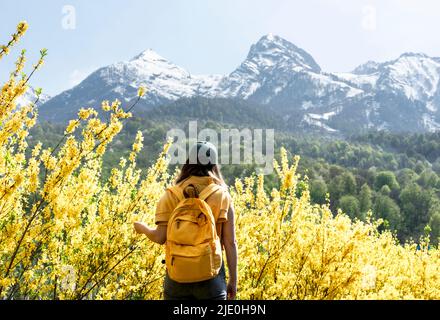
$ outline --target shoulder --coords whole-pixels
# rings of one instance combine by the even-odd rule
[[[227,210],[232,202],[232,199],[227,186],[225,185],[218,185],[220,186],[217,191],[213,194],[213,198],[217,199],[215,200],[221,203],[221,209],[226,210]]]
[[[166,189],[163,193],[157,204],[155,218],[156,224],[166,224],[171,214],[177,205],[179,201],[177,197],[168,189]]]
[[[170,205],[174,205],[178,203],[179,201],[179,199],[177,195],[175,194],[177,193],[179,189],[178,188],[170,187],[169,187],[165,189],[165,190],[162,194],[159,201],[159,205],[166,205],[164,206]]]
[[[227,197],[230,197],[229,190],[228,186],[224,184],[216,184],[217,190],[213,193],[216,195]]]
[[[229,192],[229,187],[227,185],[223,184],[221,186],[220,184],[220,189],[219,189],[223,196],[229,199],[231,199],[231,196]]]

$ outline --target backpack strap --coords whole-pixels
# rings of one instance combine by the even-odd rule
[[[199,197],[200,200],[205,200],[211,195],[215,192],[221,189],[222,187],[215,183],[212,183],[206,187],[200,192]]]
[[[179,202],[185,199],[183,192],[181,188],[177,186],[172,186],[167,189],[172,193],[172,194],[176,196]]]

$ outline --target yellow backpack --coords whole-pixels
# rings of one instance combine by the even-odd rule
[[[177,186],[170,187],[169,190],[178,198],[179,202],[170,217],[167,228],[166,255],[165,259],[168,275],[172,280],[182,283],[186,283],[197,282],[210,279],[216,276],[219,272],[222,262],[221,242],[216,230],[216,222],[210,206],[205,201],[208,197],[221,188],[218,184],[212,183],[203,189],[198,196],[192,197],[185,197],[184,190]]]

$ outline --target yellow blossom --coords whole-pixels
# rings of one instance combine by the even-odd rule
[[[162,262],[164,252],[162,247],[134,233],[132,221],[143,221],[153,226],[155,208],[165,189],[171,185],[177,172],[169,173],[167,153],[171,143],[166,143],[156,162],[142,171],[136,164],[136,156],[142,150],[143,136],[138,131],[128,158],[121,158],[119,165],[110,169],[110,177],[106,177],[101,158],[112,149],[106,147],[123,127],[123,119],[131,115],[120,107],[121,101],[102,102],[102,109],[109,112],[109,122],[102,123],[94,109],[80,109],[78,119],[69,121],[62,141],[52,150],[39,143],[31,150],[24,141],[37,117],[29,118],[27,114],[33,110],[32,106],[17,109],[12,97],[18,98],[26,92],[26,83],[14,77],[24,64],[19,59],[9,79],[0,90],[0,176],[0,298],[25,299],[161,299],[163,294],[162,280],[165,270]],[[393,233],[379,229],[382,221],[373,219],[373,213],[368,214],[366,221],[353,221],[341,210],[334,217],[328,203],[320,206],[311,204],[307,178],[301,178],[297,173],[299,157],[290,157],[285,149],[281,149],[279,160],[275,161],[276,185],[268,193],[264,175],[251,175],[237,181],[228,189],[235,209],[236,232],[239,254],[238,269],[239,299],[440,299],[440,249],[430,246],[428,237],[421,239],[419,247],[414,241],[400,246]],[[18,26],[12,42],[16,42],[27,29],[27,23]],[[81,134],[71,135],[82,120],[84,124]],[[0,46],[0,58],[9,51],[9,46]],[[298,198],[299,183],[303,192]]]
[[[142,97],[144,96],[146,92],[146,88],[144,86],[140,86],[138,89],[138,94],[137,92],[138,97]]]
[[[86,120],[92,115],[96,116],[97,114],[97,113],[93,108],[89,108],[87,109],[81,108],[78,113],[78,117],[83,120]]]

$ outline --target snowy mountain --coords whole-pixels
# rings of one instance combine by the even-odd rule
[[[345,133],[374,128],[395,131],[432,131],[440,129],[440,58],[434,58],[418,53],[405,53],[395,60],[382,63],[370,61],[358,67],[350,73],[336,73],[324,72],[309,53],[278,36],[270,34],[262,37],[257,43],[252,45],[246,58],[240,66],[228,75],[195,75],[169,61],[150,49],[143,52],[128,61],[120,62],[97,70],[75,87],[51,99],[41,107],[40,112],[43,119],[54,121],[65,121],[75,116],[78,108],[92,106],[99,107],[100,101],[117,99],[128,103],[136,98],[137,87],[144,84],[148,89],[145,101],[139,108],[147,108],[158,105],[163,105],[182,98],[194,97],[239,99],[260,105],[266,105],[268,112],[281,114],[288,127],[294,130],[322,130],[329,133],[338,132]]]
[[[145,99],[148,105],[159,105],[182,98],[200,95],[205,96],[210,96],[210,90],[218,84],[222,77],[217,75],[192,75],[187,71],[162,57],[149,48],[128,61],[116,63],[112,65],[98,69],[76,86],[56,96],[41,108],[42,118],[55,121],[71,119],[81,107],[99,106],[101,101],[118,99],[127,103],[136,98],[138,88],[143,85],[148,88]]]
[[[17,107],[19,108],[23,106],[28,105],[35,102],[37,98],[37,96],[33,87],[29,86],[27,91],[26,91],[24,95],[18,97],[17,100]],[[37,103],[38,107],[50,100],[52,98],[48,95],[43,93],[41,93],[40,97]]]
[[[435,131],[440,129],[440,115],[439,111],[440,101],[440,59],[431,57],[420,53],[404,53],[398,59],[382,63],[370,62],[355,69],[351,74],[336,74],[336,76],[354,86],[362,89],[366,92],[357,103],[361,106],[359,111],[363,113],[364,119],[360,124],[364,127],[382,129],[387,129],[391,131]]]
[[[257,43],[252,46],[246,59],[239,67],[228,76],[222,79],[215,91],[218,96],[225,97],[236,97],[244,99],[248,99],[252,96],[257,96],[262,95],[261,92],[265,92],[267,102],[275,95],[282,91],[289,81],[294,73],[299,72],[320,72],[320,67],[308,53],[289,42],[277,36],[270,34],[261,38]]]

